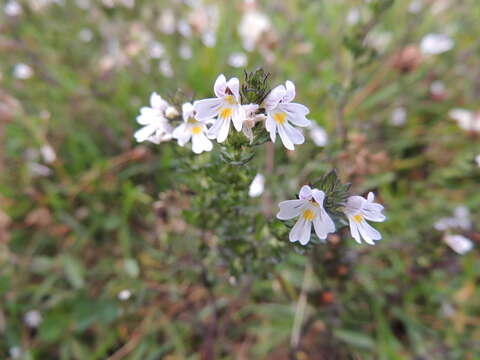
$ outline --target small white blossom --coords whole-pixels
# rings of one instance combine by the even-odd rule
[[[268,17],[253,7],[245,12],[239,24],[238,29],[239,34],[242,40],[244,49],[247,51],[253,51],[256,45],[260,39],[263,34],[271,29],[271,23]]]
[[[179,48],[179,54],[181,58],[187,60],[191,58],[192,58],[193,53],[191,47],[187,44],[181,44]]]
[[[421,12],[424,6],[423,2],[420,0],[413,0],[409,3],[408,7],[408,11],[413,14],[417,14]]]
[[[37,310],[31,310],[24,314],[24,321],[27,326],[31,328],[35,328],[39,326],[42,321],[42,317],[41,313]]]
[[[33,69],[28,65],[23,63],[19,63],[17,64],[16,64],[13,70],[13,76],[16,78],[23,80],[31,78],[33,75]]]
[[[187,38],[190,38],[192,35],[192,30],[190,25],[186,20],[180,19],[177,25],[177,29],[179,33],[183,36]]]
[[[299,195],[299,199],[295,200],[287,200],[279,203],[280,210],[276,215],[279,220],[288,220],[297,217],[299,218],[291,230],[289,236],[291,242],[299,241],[301,245],[305,245],[310,241],[312,222],[317,237],[322,240],[326,239],[328,234],[335,231],[335,224],[324,208],[325,193],[317,189],[312,189],[309,185],[304,185],[301,189]]]
[[[460,235],[445,234],[444,239],[445,243],[454,251],[458,254],[463,255],[473,249],[473,242],[469,239],[464,236]]]
[[[172,128],[165,116],[165,111],[169,105],[161,96],[154,92],[150,98],[150,107],[142,107],[140,110],[141,114],[136,119],[139,124],[145,126],[134,133],[134,136],[138,142],[149,141],[158,144],[164,141],[172,140]]]
[[[406,123],[407,115],[406,109],[403,107],[397,107],[392,111],[390,119],[390,123],[395,126],[401,126],[405,124]]]
[[[480,167],[480,154],[476,156],[475,160],[478,166]]]
[[[316,146],[323,147],[327,145],[328,141],[328,135],[324,128],[318,125],[314,122],[312,121],[311,125],[309,127],[309,134]]]
[[[195,110],[191,103],[185,103],[182,107],[183,118],[184,122],[177,127],[173,132],[173,138],[177,139],[180,146],[183,146],[192,139],[192,151],[198,155],[204,151],[211,151],[213,147],[212,143],[206,136],[207,129],[206,124],[207,119],[198,120],[195,115]]]
[[[305,117],[309,113],[309,109],[305,106],[300,104],[291,102],[295,97],[295,85],[290,81],[286,81],[285,85],[280,85],[274,88],[268,95],[264,101],[264,106],[267,114],[266,125],[266,129],[270,134],[272,142],[275,142],[277,132],[278,132],[284,146],[290,150],[294,150],[294,145],[303,144],[305,139],[301,131],[291,125],[290,122],[296,126],[305,127],[309,126],[312,122]]]
[[[172,9],[164,9],[161,13],[159,18],[158,21],[158,26],[160,30],[161,31],[165,34],[173,34],[175,31],[175,21],[176,23],[175,15]]]
[[[253,180],[249,187],[249,196],[253,198],[253,197],[257,197],[261,195],[264,191],[265,179],[264,175],[258,173]]]
[[[358,24],[361,19],[361,13],[359,8],[355,7],[356,8],[351,8],[347,13],[346,20],[347,24],[352,26]]]
[[[459,127],[467,131],[480,132],[480,115],[468,110],[456,108],[449,111],[449,116],[456,121]]]
[[[455,229],[470,230],[472,225],[472,221],[471,221],[469,209],[465,206],[459,206],[454,209],[453,213],[453,217],[448,217],[439,219],[434,225],[435,230],[444,231],[451,229]]]
[[[242,125],[242,131],[245,136],[250,140],[250,143],[252,143],[254,138],[253,133],[253,128],[257,122],[265,121],[266,118],[264,114],[257,114],[256,112],[259,107],[257,104],[248,104],[243,106],[245,114],[245,118]]]
[[[49,144],[45,145],[40,148],[40,152],[42,156],[44,161],[48,164],[53,163],[56,159],[56,154],[54,150]]]
[[[344,211],[349,221],[349,224],[352,237],[360,244],[362,237],[367,244],[374,245],[374,240],[380,240],[382,237],[380,233],[370,225],[369,225],[367,221],[382,222],[387,218],[382,213],[384,207],[378,203],[374,203],[374,195],[371,191],[366,199],[360,196],[352,196],[348,198]]]
[[[124,301],[128,300],[131,296],[132,295],[130,290],[126,289],[124,289],[119,292],[117,296],[119,300]]]
[[[239,86],[239,82],[238,78],[231,78],[228,82],[222,73],[217,79],[214,86],[214,92],[217,97],[200,100],[194,102],[194,107],[197,113],[197,120],[208,119],[218,117],[208,132],[209,138],[216,139],[219,143],[224,142],[228,135],[230,128],[231,121],[237,131],[242,131],[242,124],[245,118],[245,112],[240,102]]]
[[[167,78],[171,78],[174,76],[174,72],[171,64],[169,60],[168,59],[164,59],[160,61],[159,66],[159,70],[161,74]]]
[[[246,67],[248,62],[248,58],[246,54],[242,52],[236,52],[229,55],[228,60],[228,64],[233,67],[238,68]]]
[[[445,84],[441,81],[438,80],[433,82],[432,83],[430,86],[430,91],[432,95],[439,96],[443,95],[446,93],[446,89]]]
[[[435,55],[440,54],[446,52],[450,50],[454,47],[454,42],[448,35],[442,34],[433,33],[429,34],[422,38],[420,46],[421,52],[426,55]]]
[[[10,357],[13,359],[19,359],[23,354],[23,353],[20,347],[16,346],[12,347],[9,350]]]
[[[12,17],[19,16],[22,12],[22,8],[19,2],[18,2],[14,0],[10,0],[5,4],[4,9],[6,15]]]
[[[150,57],[154,59],[158,59],[162,58],[165,54],[166,51],[164,45],[161,43],[157,41],[153,41],[150,46],[148,50]]]

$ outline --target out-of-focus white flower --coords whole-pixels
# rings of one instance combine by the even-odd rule
[[[417,14],[421,12],[423,8],[424,4],[423,4],[422,0],[413,0],[409,3],[408,7],[408,11],[413,14]]]
[[[312,121],[311,125],[307,128],[309,128],[309,134],[316,146],[323,147],[327,145],[328,141],[328,135],[324,128]]]
[[[445,94],[446,93],[446,89],[445,84],[441,81],[437,80],[437,81],[432,82],[430,86],[430,91],[432,95],[437,96],[441,96]]]
[[[190,24],[185,20],[182,19],[178,21],[177,26],[178,32],[183,36],[187,38],[190,38],[192,35],[192,30]]]
[[[478,166],[480,167],[480,154],[476,156],[475,160]]]
[[[425,55],[435,55],[440,54],[446,52],[450,50],[454,47],[454,41],[448,35],[435,33],[431,33],[422,38],[420,46],[421,52]]]
[[[216,139],[221,143],[228,137],[230,126],[231,121],[237,131],[242,131],[242,124],[245,119],[245,112],[240,102],[239,85],[240,87],[238,78],[231,78],[228,82],[222,73],[216,80],[214,87],[216,98],[211,98],[195,101],[194,106],[197,113],[197,119],[208,119],[219,116],[207,133],[211,139]]]
[[[233,67],[238,68],[246,67],[248,62],[248,58],[246,54],[242,52],[236,52],[229,55],[228,60],[228,64]]]
[[[42,317],[41,313],[37,310],[31,310],[24,314],[24,321],[27,326],[31,328],[35,328],[39,326],[42,321]]]
[[[301,189],[299,195],[299,199],[295,200],[287,200],[279,203],[280,210],[275,217],[281,220],[288,220],[297,217],[299,218],[289,233],[289,238],[291,242],[299,241],[301,245],[305,245],[310,241],[312,222],[317,237],[322,240],[326,239],[328,234],[335,231],[335,224],[324,208],[325,193],[321,190],[309,188],[311,187],[305,184]]]
[[[352,26],[358,24],[361,18],[361,13],[359,8],[355,7],[350,9],[349,10],[346,17],[346,21],[348,25]]]
[[[389,32],[371,31],[367,36],[366,40],[365,40],[367,44],[374,48],[379,52],[381,52],[381,53],[385,51],[392,40],[392,33]]]
[[[211,48],[215,46],[216,42],[216,36],[215,32],[211,31],[207,31],[203,33],[201,39],[204,45],[207,47]]]
[[[407,115],[406,109],[403,107],[397,107],[392,111],[390,119],[390,123],[395,126],[401,126],[405,124],[406,123]]]
[[[23,63],[20,63],[16,64],[13,70],[13,76],[18,79],[22,79],[23,80],[31,78],[33,75],[33,69],[28,65]]]
[[[93,33],[90,29],[86,28],[84,28],[80,30],[78,34],[79,39],[83,42],[90,42],[93,38]]]
[[[434,225],[434,228],[440,231],[443,231],[451,229],[455,229],[470,230],[472,225],[472,221],[471,221],[469,209],[465,206],[459,206],[454,209],[453,213],[453,217],[447,217],[439,219]]]
[[[157,41],[153,41],[150,45],[149,49],[148,49],[150,57],[154,59],[158,59],[162,58],[165,54],[165,48],[163,44]]]
[[[264,175],[258,173],[253,180],[249,187],[249,196],[253,198],[253,197],[257,197],[261,195],[264,191],[265,179]]]
[[[12,347],[9,350],[10,357],[13,359],[17,359],[21,358],[21,357],[23,353],[20,347],[16,346]]]
[[[91,5],[91,4],[90,0],[75,0],[76,5],[80,8],[84,10],[86,10],[90,9]]]
[[[456,108],[451,110],[450,110],[448,114],[452,118],[456,121],[460,128],[467,131],[480,132],[480,114],[472,112],[465,109]]]
[[[11,0],[7,2],[4,7],[4,11],[7,16],[13,17],[21,15],[22,11],[22,7],[21,7],[20,3],[14,0]]]
[[[192,51],[191,47],[187,44],[181,44],[179,48],[179,54],[181,58],[187,60],[192,58]]]
[[[174,12],[170,9],[169,10],[168,8],[163,10],[158,20],[158,26],[160,30],[161,31],[166,34],[173,34],[175,31],[176,25],[176,21]]]
[[[264,101],[264,104],[267,115],[266,123],[266,129],[270,134],[272,142],[275,142],[277,132],[278,132],[284,146],[290,150],[294,150],[294,145],[303,144],[305,139],[301,131],[291,125],[290,122],[296,126],[305,127],[311,125],[311,121],[306,118],[309,113],[309,109],[305,106],[300,104],[291,102],[295,97],[295,85],[290,81],[286,81],[285,85],[280,85],[274,88],[268,95]]]
[[[29,171],[32,176],[37,176],[46,177],[50,175],[51,175],[52,171],[50,168],[44,165],[40,164],[36,162],[32,162],[28,164],[28,169]]]
[[[136,119],[139,124],[145,126],[135,132],[134,136],[137,142],[149,141],[153,143],[158,144],[164,141],[172,140],[172,128],[165,116],[165,111],[169,105],[161,96],[154,92],[150,97],[150,107],[142,107],[140,110],[141,114]]]
[[[473,242],[469,239],[462,235],[449,234],[445,234],[444,238],[443,238],[446,244],[454,251],[458,254],[463,255],[473,249]]]
[[[268,17],[264,14],[260,12],[253,7],[250,7],[244,14],[239,24],[238,29],[239,34],[242,40],[244,49],[247,51],[253,51],[255,47],[263,33],[268,32],[271,28],[271,23]]]
[[[46,144],[40,148],[40,152],[42,156],[45,163],[49,164],[55,161],[56,159],[56,154],[54,150],[50,145]]]
[[[380,240],[382,237],[380,233],[370,225],[369,225],[367,221],[382,222],[386,219],[382,212],[384,207],[378,203],[374,203],[374,195],[371,191],[366,199],[360,196],[350,196],[348,199],[344,210],[349,222],[350,229],[352,237],[360,244],[362,237],[367,244],[374,245],[376,240]]]
[[[163,76],[164,76],[167,78],[171,78],[174,76],[174,72],[171,64],[169,60],[168,59],[164,59],[160,61],[159,66],[159,70]]]
[[[207,129],[206,124],[207,119],[196,119],[195,110],[191,103],[185,103],[182,107],[182,113],[184,122],[177,127],[173,132],[173,138],[177,139],[180,146],[183,146],[192,139],[192,151],[198,155],[204,151],[211,151],[213,147],[212,143],[206,136]]]
[[[124,301],[128,300],[131,296],[132,294],[130,290],[126,289],[122,290],[117,294],[118,299],[122,301]]]

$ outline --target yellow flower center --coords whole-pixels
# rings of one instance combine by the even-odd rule
[[[314,217],[315,217],[314,212],[310,209],[308,209],[303,212],[303,218],[308,221],[313,221]]]
[[[232,108],[222,108],[219,114],[220,118],[226,119],[231,117],[233,113],[233,112]]]
[[[201,126],[195,126],[191,128],[191,130],[192,134],[197,135],[201,133],[202,131]]]
[[[276,112],[273,116],[274,119],[277,124],[282,125],[285,123],[286,114],[283,112]]]
[[[353,220],[358,223],[360,223],[363,219],[362,215],[360,214],[356,214],[358,215],[353,216]]]
[[[231,105],[235,105],[236,104],[236,100],[235,100],[234,96],[230,95],[228,95],[224,98],[227,103]]]

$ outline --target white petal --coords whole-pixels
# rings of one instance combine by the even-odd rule
[[[278,86],[271,90],[269,94],[267,96],[264,101],[265,108],[267,111],[271,111],[275,109],[281,100],[285,97],[286,93],[286,90],[284,85],[278,85]]]
[[[289,239],[292,243],[293,242],[299,241],[302,245],[306,245],[309,241],[310,239],[312,222],[306,220],[302,217],[298,219],[298,220],[294,226],[291,230],[289,235]]]
[[[315,216],[314,220],[313,221],[315,232],[317,234],[318,238],[323,240],[327,238],[328,234],[334,232],[335,230],[335,226],[332,220],[328,214],[327,214],[324,210],[320,212],[321,216]]]
[[[147,140],[148,137],[152,136],[155,132],[157,128],[157,126],[155,125],[148,125],[138,130],[134,133],[134,136],[137,142],[142,142],[146,140]]]
[[[222,99],[214,98],[206,99],[195,101],[193,105],[196,111],[196,117],[201,120],[214,117],[217,115],[220,108],[222,104]]]
[[[208,139],[207,138],[203,132],[202,133],[193,135],[192,138],[192,149],[194,153],[199,154],[203,152],[204,151],[211,151],[213,147],[212,142]]]
[[[361,235],[365,242],[371,245],[375,245],[374,240],[379,240],[382,238],[380,233],[366,222],[367,221],[363,220],[358,224],[358,228]]]
[[[302,144],[305,142],[305,138],[301,131],[296,128],[292,126],[287,122],[282,125],[287,135],[294,145],[295,144]]]
[[[312,197],[312,190],[310,186],[308,185],[303,185],[300,190],[299,194],[299,198],[303,200],[310,200]]]
[[[194,117],[195,112],[195,108],[194,107],[191,103],[187,102],[189,103],[184,103],[182,106],[182,113],[184,121],[188,121],[189,118]]]
[[[208,130],[207,133],[208,138],[211,139],[215,139],[217,138],[223,123],[223,120],[218,118]]]
[[[249,196],[252,197],[256,197],[260,196],[263,192],[264,191],[265,179],[264,175],[258,173],[255,177],[251,183],[249,187]]]
[[[361,238],[359,233],[357,224],[353,219],[349,217],[349,223],[351,234],[351,236],[358,242],[356,243],[361,243]]]
[[[295,90],[295,86],[293,82],[289,80],[287,80],[285,84],[286,92],[286,94],[283,99],[282,102],[289,103],[294,99],[296,94]]]
[[[217,142],[221,143],[225,141],[228,135],[230,127],[230,124],[231,120],[229,119],[222,119],[222,124],[217,137]]]
[[[152,120],[155,119],[151,116],[143,115],[144,114],[137,116],[136,120],[138,124],[143,125],[148,125],[152,123]]]
[[[237,102],[240,102],[239,85],[239,79],[235,77],[230,79],[229,80],[226,85],[226,86],[232,93]]]
[[[265,126],[268,133],[269,131],[270,137],[272,142],[275,142],[276,138],[276,123],[275,121],[269,113],[265,122]]]
[[[283,144],[288,150],[294,150],[294,146],[288,135],[285,130],[284,126],[283,125],[279,125],[278,127],[278,131]]]
[[[155,92],[153,92],[150,97],[150,104],[152,108],[162,110],[162,111],[166,109],[168,107],[168,103],[159,95]]]
[[[286,220],[299,216],[303,206],[306,202],[303,200],[298,199],[296,200],[288,200],[280,202],[278,206],[279,206],[280,210],[277,214],[276,217],[281,220]]]
[[[362,211],[363,207],[366,202],[366,201],[363,197],[359,196],[350,196],[347,200],[347,202],[345,208],[345,213],[352,216]]]
[[[319,204],[319,206],[323,208],[324,198],[325,200],[325,194],[322,190],[314,189],[312,191],[312,196],[315,201]]]
[[[217,77],[217,78],[214,85],[214,91],[216,96],[220,98],[225,96],[226,95],[225,93],[227,85],[226,84],[226,79],[224,75],[222,74]]]
[[[297,126],[304,127],[310,126],[312,122],[305,117],[309,112],[308,108],[303,105],[296,103],[290,103],[286,104],[282,104],[278,106],[287,114],[288,120]]]
[[[245,119],[245,112],[244,108],[240,105],[237,105],[233,107],[233,109],[232,120],[235,128],[237,131],[241,131],[243,122]]]

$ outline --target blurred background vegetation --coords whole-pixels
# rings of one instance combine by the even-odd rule
[[[480,218],[480,118],[477,114],[480,91],[480,2],[473,0],[330,0],[241,1],[53,0],[2,0],[0,11],[0,321],[0,358],[5,359],[402,359],[480,359],[480,232],[476,223]],[[200,166],[208,154],[196,158],[173,143],[159,145],[134,143],[135,117],[153,90],[173,102],[211,96],[213,82],[219,73],[242,78],[243,68],[252,70],[260,66],[271,73],[272,86],[291,78],[297,85],[297,100],[311,108],[311,119],[326,130],[327,145],[320,129],[294,152],[286,152],[279,143],[261,148],[253,163],[266,178],[264,194],[250,201],[252,217],[272,220],[280,200],[291,199],[301,185],[335,166],[342,180],[352,182],[355,193],[374,191],[385,206],[388,221],[378,226],[385,238],[374,247],[357,244],[343,231],[311,249],[321,261],[312,264],[315,275],[304,293],[308,300],[299,342],[290,340],[307,257],[295,250],[286,237],[284,246],[293,250],[281,262],[271,264],[266,274],[234,274],[215,256],[215,232],[203,233],[188,224],[191,206],[201,210],[195,195],[195,177],[186,186],[180,170],[186,160]],[[258,232],[258,244],[272,240]]]

